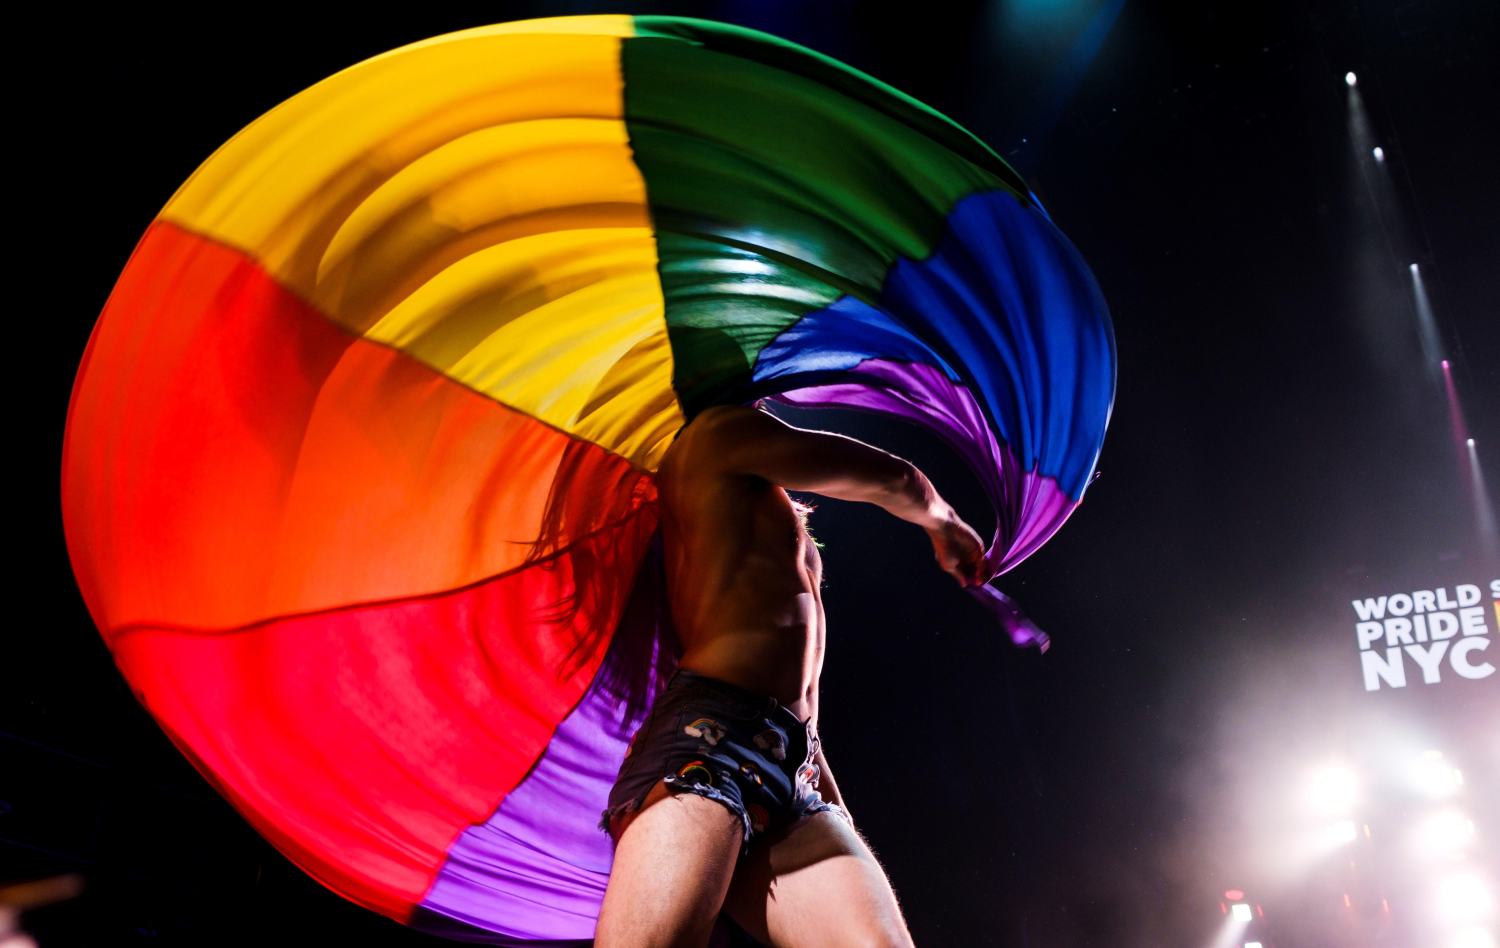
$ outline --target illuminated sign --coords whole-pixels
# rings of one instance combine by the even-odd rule
[[[1497,671],[1489,649],[1494,629],[1500,628],[1500,578],[1489,582],[1489,605],[1484,604],[1480,585],[1468,584],[1395,593],[1352,600],[1355,617],[1354,629],[1359,651],[1365,691],[1406,687],[1409,681],[1418,679],[1427,686],[1455,677],[1472,680],[1487,679]]]

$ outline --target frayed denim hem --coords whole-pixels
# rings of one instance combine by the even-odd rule
[[[837,804],[818,799],[804,808],[801,815],[805,817],[810,817],[819,812],[830,811],[841,817],[852,827],[852,820],[845,809]]]
[[[742,821],[742,837],[741,856],[750,842],[753,829],[751,819],[747,810],[743,804],[712,785],[699,782],[692,782],[675,772],[664,776],[664,781],[672,792],[690,792],[719,802],[725,806]]]
[[[742,843],[739,855],[743,856],[750,842],[753,829],[751,819],[746,809],[741,803],[712,785],[688,780],[675,771],[663,775],[662,779],[673,793],[690,792],[721,803],[740,819],[742,826]],[[600,830],[613,837],[611,828],[615,818],[637,811],[655,786],[654,782],[634,799],[623,801],[606,809],[597,824]],[[835,806],[825,803],[825,807]]]

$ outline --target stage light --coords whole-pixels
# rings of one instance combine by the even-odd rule
[[[1382,147],[1377,146],[1373,148],[1372,153],[1375,161],[1379,162],[1383,162],[1385,155]]]
[[[1239,917],[1237,913],[1231,913],[1224,918],[1208,948],[1240,948],[1242,941],[1246,934],[1247,921]]]
[[[1354,822],[1350,820],[1344,820],[1334,824],[1330,831],[1331,837],[1335,843],[1342,845],[1355,841],[1358,836],[1358,831]]]
[[[1412,274],[1416,274],[1419,273],[1419,264],[1414,262],[1409,265],[1409,269]]]
[[[1471,872],[1446,878],[1440,882],[1437,894],[1437,909],[1443,919],[1452,922],[1463,922],[1487,919],[1492,907],[1492,899],[1487,887],[1479,877]]]
[[[1245,893],[1241,890],[1237,889],[1230,889],[1225,891],[1224,896],[1226,899],[1232,902],[1242,901],[1245,897]]]
[[[1234,920],[1243,922],[1247,922],[1251,921],[1253,916],[1252,911],[1249,905],[1245,903],[1235,903],[1231,908],[1231,915]]]
[[[1443,359],[1441,362],[1441,368],[1445,370],[1445,371],[1450,369],[1450,365],[1449,360]]]
[[[1353,771],[1341,765],[1331,765],[1314,772],[1308,783],[1308,796],[1311,803],[1321,814],[1346,815],[1356,800],[1358,793],[1358,781]]]
[[[1440,751],[1428,750],[1422,754],[1412,771],[1412,776],[1419,790],[1429,797],[1438,798],[1449,796],[1460,788],[1463,782],[1462,774],[1448,762]]]
[[[1417,847],[1423,854],[1431,858],[1443,857],[1455,854],[1470,844],[1476,835],[1473,822],[1457,810],[1449,809],[1430,816],[1419,824],[1415,835]]]
[[[1466,441],[1466,446],[1471,447],[1471,448],[1475,446],[1475,442],[1473,438],[1467,438]]]
[[[1480,927],[1473,927],[1458,933],[1449,944],[1449,948],[1494,948],[1495,944],[1493,937],[1488,931]]]
[[[1346,73],[1345,78],[1346,85],[1351,87],[1355,86],[1357,82],[1357,78],[1354,72],[1351,71]]]
[[[1258,942],[1247,942],[1242,948],[1263,948],[1262,943]]]

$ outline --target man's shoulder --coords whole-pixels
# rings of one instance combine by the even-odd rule
[[[691,472],[694,479],[730,474],[736,452],[767,434],[763,426],[768,422],[779,425],[779,421],[768,413],[745,405],[730,403],[710,406],[697,413],[687,426],[679,431],[662,462],[660,474]]]
[[[758,416],[768,413],[751,406],[735,403],[727,403],[708,406],[700,411],[693,419],[693,424],[716,421],[724,418]]]
[[[767,413],[745,405],[731,403],[710,406],[698,412],[679,434],[676,440],[680,442],[690,438],[701,441],[707,438],[711,439],[727,428],[739,428],[748,422],[753,425],[757,423],[758,416],[769,416]]]

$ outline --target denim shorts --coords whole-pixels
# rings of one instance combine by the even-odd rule
[[[679,666],[631,742],[598,827],[614,838],[614,820],[637,810],[658,781],[665,780],[671,792],[691,792],[721,803],[742,820],[741,858],[755,835],[790,825],[807,816],[827,809],[849,819],[841,807],[822,799],[817,789],[820,768],[812,761],[820,744],[815,728],[772,697],[759,695],[732,684]]]

